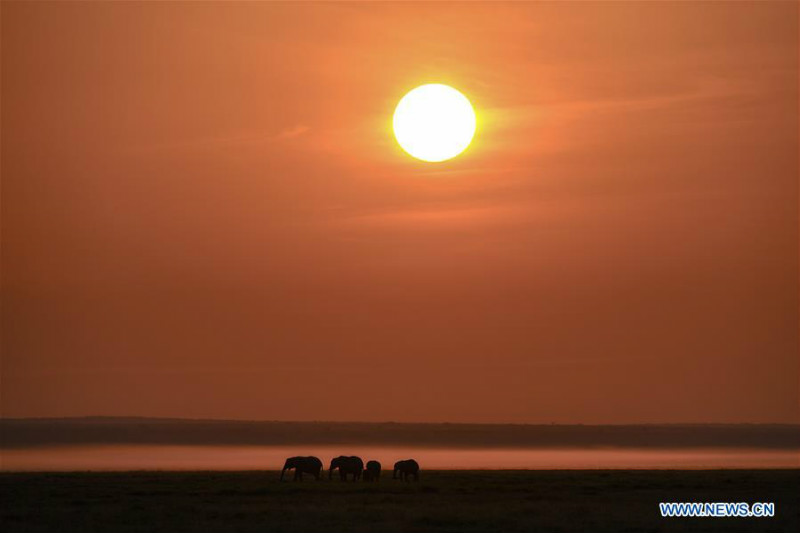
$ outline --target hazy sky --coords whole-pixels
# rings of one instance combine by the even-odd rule
[[[323,4],[233,3],[2,3],[2,416],[128,415],[259,419],[621,423],[634,422],[798,422],[798,3]],[[398,147],[391,134],[391,114],[402,94],[426,81],[452,84],[473,100],[479,129],[470,149],[452,161],[434,164],[413,160]]]

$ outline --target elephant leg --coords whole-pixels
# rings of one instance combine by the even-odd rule
[[[299,470],[297,469],[296,468],[294,473],[293,480],[294,481],[298,481],[299,477]]]

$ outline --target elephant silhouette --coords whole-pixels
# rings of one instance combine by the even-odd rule
[[[397,479],[399,472],[401,480],[408,481],[409,476],[414,476],[414,481],[418,481],[419,477],[419,466],[417,462],[411,458],[407,460],[402,460],[395,463],[393,473],[393,479]]]
[[[307,473],[312,475],[319,481],[323,466],[322,462],[319,458],[312,456],[303,457],[303,456],[289,457],[285,463],[282,470],[280,480],[283,481],[285,471],[289,469],[294,469],[294,481],[302,480],[303,473]]]
[[[377,461],[371,460],[366,463],[366,467],[363,472],[363,481],[379,481],[381,470],[381,464]]]
[[[346,481],[348,475],[353,474],[353,481],[357,480],[361,477],[364,466],[363,460],[361,458],[354,456],[340,456],[331,460],[329,471],[329,479],[331,479],[335,469],[339,469],[340,478],[342,481]]]

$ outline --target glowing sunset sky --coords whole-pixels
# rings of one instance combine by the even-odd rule
[[[235,3],[2,3],[2,416],[126,415],[262,419],[613,423],[644,422],[798,422],[798,3],[319,4]],[[478,113],[478,130],[470,148],[451,161],[429,164],[409,157],[392,138],[392,112],[403,94],[423,83],[446,83],[467,95]]]

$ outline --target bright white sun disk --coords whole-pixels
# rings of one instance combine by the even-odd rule
[[[467,148],[473,138],[476,127],[476,116],[471,104],[465,96],[454,88],[441,84],[427,84],[413,89],[402,98],[395,109],[393,120],[393,127],[396,139],[402,148],[415,158],[430,162],[438,162],[453,158]]]

